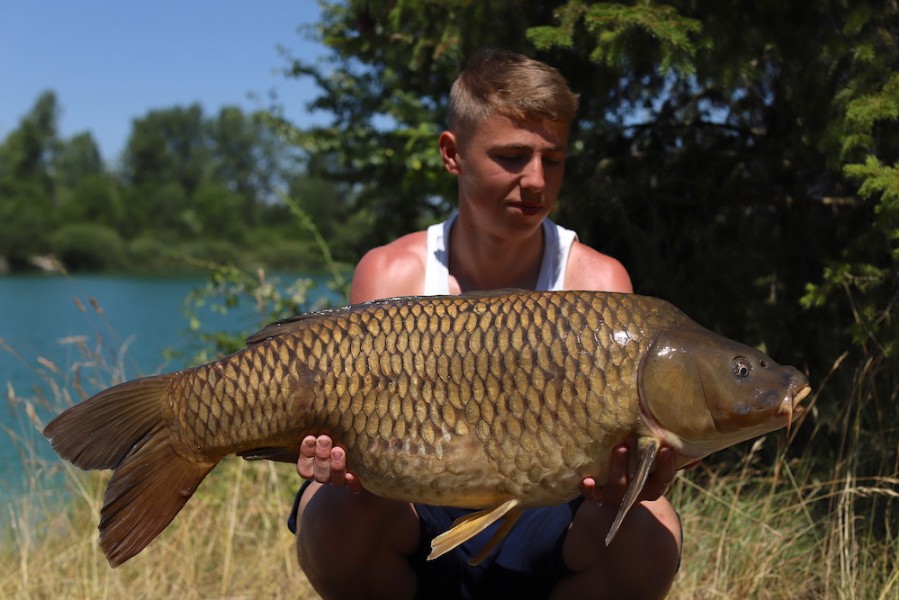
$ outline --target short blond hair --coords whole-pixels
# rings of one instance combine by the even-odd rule
[[[549,120],[569,124],[574,120],[578,105],[578,96],[572,92],[565,79],[557,70],[544,63],[510,51],[487,49],[473,55],[452,86],[450,93],[448,124],[457,137],[466,137],[481,120],[494,115],[501,115],[516,121],[534,121]]]

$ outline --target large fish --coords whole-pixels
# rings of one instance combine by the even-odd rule
[[[61,456],[83,469],[113,469],[101,514],[99,543],[113,567],[136,555],[168,525],[207,475],[225,455],[295,460],[300,441],[306,434],[327,434],[346,450],[348,467],[372,493],[399,500],[482,509],[432,541],[432,559],[505,517],[495,544],[524,508],[562,503],[578,496],[580,481],[589,475],[604,483],[613,447],[630,437],[636,438],[641,461],[606,541],[611,539],[644,484],[658,448],[664,443],[674,449],[678,467],[735,443],[787,426],[803,411],[798,402],[810,392],[806,377],[793,367],[780,366],[759,351],[702,328],[669,303],[655,298],[619,293],[506,291],[459,296],[395,298],[312,313],[272,324],[249,339],[247,348],[217,361],[186,370],[127,382],[106,390],[58,415],[43,431]]]

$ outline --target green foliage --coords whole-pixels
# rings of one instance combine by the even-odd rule
[[[39,182],[19,182],[14,185],[5,186],[0,197],[0,256],[5,256],[13,268],[25,268],[29,263],[30,257],[46,249],[48,241],[48,229],[53,217],[53,208],[49,198],[43,194]]]
[[[122,240],[115,231],[106,226],[90,223],[72,223],[64,225],[54,232],[50,239],[50,247],[55,255],[67,268],[86,271],[103,271],[118,268],[125,262],[125,246]]]
[[[573,48],[575,44],[575,28],[581,24],[587,33],[595,37],[597,44],[589,56],[591,61],[615,67],[638,61],[657,63],[663,73],[676,67],[688,73],[692,72],[697,46],[694,38],[701,29],[700,20],[682,17],[675,7],[645,3],[630,5],[611,3],[590,4],[579,1],[571,1],[558,10],[559,26],[537,26],[529,28],[525,34],[538,50],[547,50],[554,47]]]
[[[185,300],[185,313],[189,322],[189,326],[195,337],[197,349],[190,362],[197,363],[205,362],[243,348],[246,336],[271,322],[330,306],[332,298],[343,305],[346,297],[346,278],[336,266],[332,265],[330,278],[315,277],[287,278],[269,275],[261,267],[254,272],[225,264],[203,263],[203,268],[208,272],[208,280],[204,287],[193,290]],[[221,314],[247,314],[249,308],[250,320],[242,324],[245,330],[241,333],[211,332],[203,328],[201,313],[205,309]]]
[[[56,97],[53,92],[46,92],[40,95],[31,111],[23,118],[18,128],[11,132],[0,150],[0,179],[7,185],[13,182],[39,183],[47,193],[52,191],[52,180],[49,174],[58,145],[56,130],[59,110]]]
[[[203,177],[203,166],[208,162],[208,149],[205,141],[202,108],[195,104],[189,107],[150,111],[145,117],[133,121],[133,131],[128,141],[124,157],[126,178],[136,187],[153,186],[161,182],[177,184],[188,195],[192,193]]]
[[[144,234],[130,240],[127,244],[127,254],[129,258],[129,264],[134,271],[141,272],[166,272],[173,273],[183,269],[183,263],[178,254],[177,250],[153,234]]]
[[[327,241],[323,237],[315,224],[297,202],[285,196],[284,201],[303,228],[312,235],[320,262],[329,274],[325,277],[310,277],[296,278],[283,285],[280,278],[267,276],[265,269],[258,267],[254,272],[229,264],[206,263],[201,266],[208,271],[209,280],[203,288],[193,290],[185,300],[186,313],[192,330],[197,337],[200,349],[193,362],[206,362],[213,357],[233,352],[243,347],[245,335],[204,331],[199,316],[200,310],[207,307],[215,312],[226,314],[237,311],[243,306],[252,305],[256,329],[275,321],[329,306],[332,299],[343,305],[349,293],[349,282],[343,266],[335,261]],[[271,248],[283,251],[289,241]],[[303,248],[307,253],[312,248]]]
[[[90,133],[85,132],[66,140],[60,141],[54,167],[55,177],[60,186],[66,189],[76,188],[84,178],[101,176],[103,172],[102,160],[98,146]]]
[[[103,225],[118,230],[122,228],[125,218],[125,209],[120,188],[114,180],[101,171],[96,173],[80,173],[66,188],[66,193],[60,202],[60,218],[62,222],[88,222]]]

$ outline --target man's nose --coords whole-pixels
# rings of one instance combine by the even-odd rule
[[[521,186],[526,189],[535,190],[542,190],[545,186],[544,168],[542,158],[538,155],[533,157],[525,166],[522,173]]]

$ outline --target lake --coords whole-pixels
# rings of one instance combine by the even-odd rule
[[[43,400],[53,405],[66,394],[75,402],[79,401],[78,388],[91,395],[109,383],[114,371],[128,379],[183,368],[202,346],[197,333],[191,331],[184,303],[191,290],[202,288],[207,280],[197,277],[148,277],[30,275],[0,277],[0,393],[4,399],[0,407],[0,497],[20,490],[27,458],[22,449],[34,448],[39,457],[51,458],[56,456],[28,418],[25,399],[38,407],[38,416],[45,424],[55,413]],[[241,305],[225,314],[205,308],[196,312],[203,331],[250,334],[260,326],[252,306]],[[309,292],[310,307],[323,302],[342,304],[340,296],[323,285],[324,277],[304,275],[317,283]],[[300,276],[282,276],[279,281],[286,286]]]

